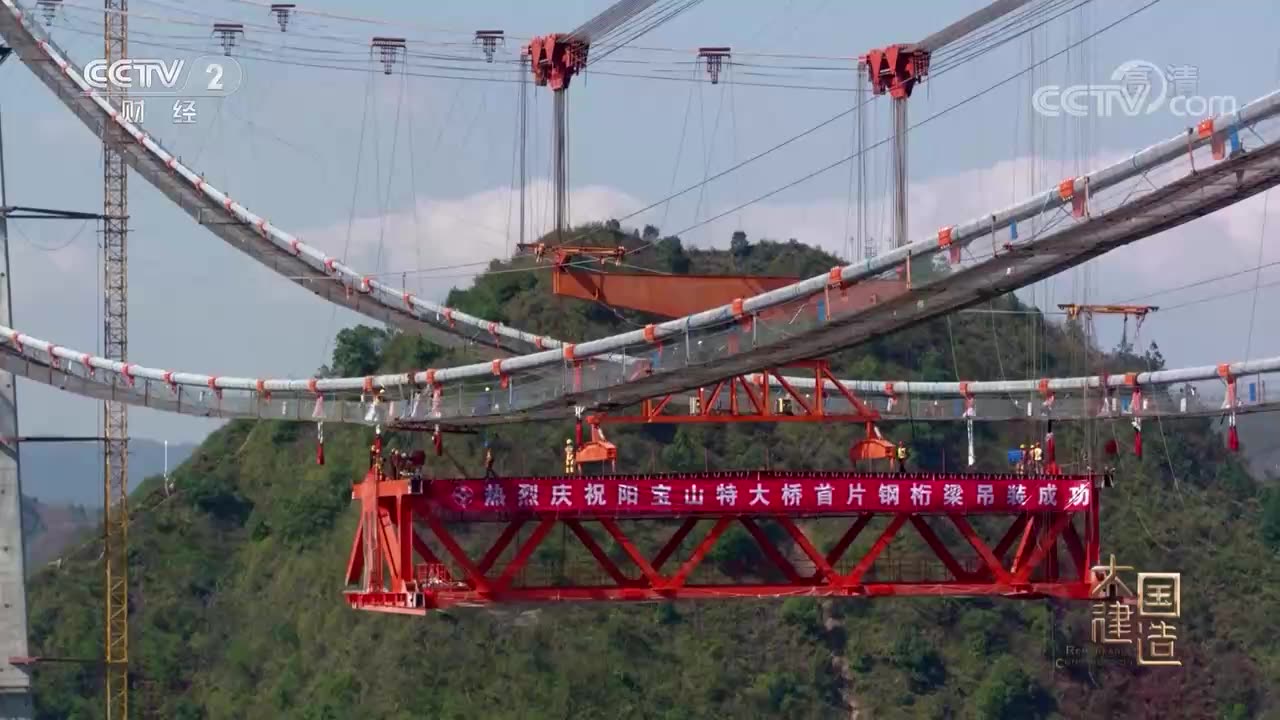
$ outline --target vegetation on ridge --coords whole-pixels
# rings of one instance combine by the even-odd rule
[[[1126,667],[1054,663],[1088,640],[1088,607],[1035,601],[935,599],[812,600],[463,609],[416,618],[351,611],[341,597],[342,576],[355,524],[348,488],[367,463],[367,430],[326,428],[326,466],[314,465],[314,429],[298,424],[234,421],[213,434],[173,475],[178,493],[165,500],[154,477],[137,490],[131,529],[132,643],[136,716],[182,720],[234,718],[676,718],[746,717],[847,718],[853,706],[877,718],[1280,717],[1277,593],[1280,588],[1280,494],[1250,478],[1207,420],[1185,420],[1148,429],[1145,458],[1122,457],[1116,486],[1104,495],[1104,550],[1141,569],[1181,571],[1185,580],[1180,669],[1139,671]],[[1079,330],[1047,324],[1037,315],[960,314],[870,342],[832,358],[840,376],[985,379],[1086,372]],[[611,434],[628,469],[843,468],[858,428],[733,426],[621,428]],[[550,296],[548,272],[489,273],[448,298],[459,309],[548,335],[569,339],[598,336],[648,321],[640,315]],[[93,546],[33,578],[30,594],[33,654],[92,658],[101,655],[101,580],[97,546]],[[635,235],[600,226],[629,244],[654,243],[629,261],[665,271],[811,275],[832,267],[836,259],[798,243],[736,242],[731,252],[693,251],[649,228]],[[446,365],[462,358],[414,337],[363,327],[340,332],[328,372],[349,375]],[[499,473],[556,473],[568,423],[537,423],[490,430]],[[93,666],[51,665],[35,671],[40,718],[100,718],[100,677]],[[964,452],[963,426],[917,423],[887,428],[892,436],[909,440],[924,467],[956,467]],[[1002,467],[1006,449],[1040,430],[1008,423],[978,426],[979,466]],[[762,573],[758,549],[730,534],[711,559],[727,572]],[[449,452],[463,468],[479,468],[480,438],[448,437]],[[1124,348],[1104,358],[1110,370],[1161,362],[1157,351],[1138,356]],[[1080,445],[1081,427],[1063,427],[1057,434],[1064,458]],[[1127,426],[1098,424],[1099,433],[1128,436]],[[433,457],[432,471],[449,477],[458,470]],[[422,445],[423,437],[399,436],[389,442]],[[1007,297],[998,306],[1023,309]]]

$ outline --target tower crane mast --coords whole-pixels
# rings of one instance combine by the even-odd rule
[[[104,640],[106,720],[127,720],[129,686],[128,663],[128,581],[127,577],[128,489],[128,407],[124,402],[107,400],[104,405],[104,558],[105,579]],[[124,143],[124,131],[118,123],[107,123],[104,132],[103,154],[104,182],[103,258],[104,282],[103,290],[104,356],[127,363],[127,231],[128,221],[127,164],[121,148]],[[127,57],[128,0],[104,0],[104,57],[108,64]],[[107,90],[118,108],[127,93],[126,89],[113,83]]]

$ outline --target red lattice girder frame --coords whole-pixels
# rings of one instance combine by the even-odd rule
[[[558,514],[542,510],[519,513],[506,511],[477,515],[471,522],[501,523],[502,530],[483,552],[472,556],[445,523],[459,519],[431,486],[468,487],[472,481],[389,479],[372,472],[353,490],[362,507],[361,521],[352,545],[346,576],[348,602],[353,608],[414,615],[455,605],[568,601],[637,601],[788,596],[999,596],[1018,598],[1088,599],[1099,555],[1098,486],[1095,477],[1031,477],[959,475],[895,476],[903,483],[996,483],[1001,490],[1015,483],[1065,483],[1090,490],[1076,509],[1049,510],[996,507],[981,514],[1010,520],[996,544],[987,543],[969,522],[979,512],[972,506],[956,512],[873,511],[829,515],[847,526],[837,541],[824,552],[800,524],[801,515],[773,510],[669,514],[671,533],[652,554],[644,552],[626,529],[632,521],[664,516],[649,510],[631,517],[614,510],[594,513],[584,508]],[[743,578],[711,583],[690,581],[723,534],[737,523],[753,537],[782,580]],[[573,535],[594,561],[592,583],[558,573],[545,583],[527,577],[531,557],[550,537]],[[910,524],[946,572],[946,579],[920,580],[883,576],[876,563]],[[748,477],[770,482],[778,477],[805,482],[887,482],[886,476],[853,474],[711,474],[646,477],[651,481],[713,482],[726,477]],[[523,478],[501,483],[618,483],[620,478],[636,481],[643,476],[600,476],[583,478]],[[845,558],[855,541],[878,515],[889,520],[869,548],[856,557]],[[764,519],[781,527],[793,546],[785,549],[760,527]],[[959,554],[941,538],[936,525],[948,525],[962,540]],[[691,552],[679,552],[700,522],[708,526]],[[598,526],[617,548],[609,554],[588,528]],[[430,548],[428,539],[443,549],[444,559]],[[811,509],[801,513],[806,518],[824,517]]]
[[[678,394],[697,397],[697,412],[672,412],[671,402],[676,394],[642,400],[640,415],[595,415],[588,418],[589,422],[599,424],[668,423],[803,422],[868,422],[880,419],[879,412],[864,403],[852,393],[832,374],[825,360],[791,362],[785,368],[793,370],[799,368],[811,371],[816,384],[811,398],[798,391],[783,374],[784,368],[772,368],[748,375],[734,376],[711,385]],[[782,388],[782,396],[791,401],[791,413],[778,413],[773,405],[772,387]],[[843,398],[855,410],[851,413],[831,413],[826,410],[827,397],[835,399]]]

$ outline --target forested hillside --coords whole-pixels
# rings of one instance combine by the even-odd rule
[[[1280,718],[1280,567],[1280,495],[1252,480],[1207,420],[1187,420],[1147,433],[1145,458],[1122,457],[1116,485],[1103,496],[1103,549],[1142,569],[1182,571],[1184,608],[1179,651],[1187,666],[1169,671],[1098,665],[1054,668],[1069,646],[1088,643],[1088,606],[1005,600],[811,600],[460,609],[417,618],[354,612],[342,601],[342,577],[356,519],[348,488],[367,465],[368,430],[326,428],[326,466],[314,465],[314,428],[273,422],[234,422],[211,436],[174,474],[178,493],[165,500],[153,477],[136,491],[131,531],[132,650],[137,716],[171,719],[520,718],[1046,718],[1051,717]],[[959,314],[840,353],[832,363],[840,376],[945,380],[1029,377],[1086,371],[1079,332],[1043,323],[1037,314]],[[733,426],[627,428],[610,433],[622,451],[621,469],[843,468],[858,428]],[[490,273],[449,297],[450,305],[557,338],[587,338],[634,327],[643,316],[552,296],[546,266],[527,272]],[[93,545],[56,569],[41,570],[30,588],[33,654],[96,658],[102,649],[99,548]],[[690,252],[651,228],[631,236],[600,228],[632,245],[654,243],[628,260],[664,272],[739,272],[806,275],[824,272],[836,259],[797,243],[735,242],[731,252]],[[360,327],[340,333],[328,372],[346,374],[443,366],[462,359],[413,337]],[[558,471],[567,422],[501,427],[488,432],[500,473]],[[100,679],[92,667],[52,665],[36,671],[41,718],[100,718]],[[963,426],[915,424],[885,427],[891,437],[908,439],[923,467],[955,466],[964,453]],[[979,465],[1002,467],[1005,449],[1040,432],[1029,426],[979,426]],[[742,534],[725,537],[712,560],[732,572],[761,573],[759,553]],[[1108,370],[1143,368],[1162,362],[1156,349],[1106,357]],[[482,438],[448,437],[450,453],[476,473]],[[1080,450],[1080,428],[1057,432],[1065,461]],[[390,436],[392,445],[423,447],[424,437]],[[432,472],[451,477],[458,469],[432,456]],[[1008,297],[998,307],[1019,309]]]

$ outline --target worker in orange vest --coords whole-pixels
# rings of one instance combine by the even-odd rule
[[[485,479],[491,479],[496,478],[496,474],[494,470],[494,455],[492,449],[486,444],[484,459],[485,473]]]
[[[564,455],[564,475],[570,475],[576,474],[576,455],[574,445],[571,438],[567,438],[565,442]]]

